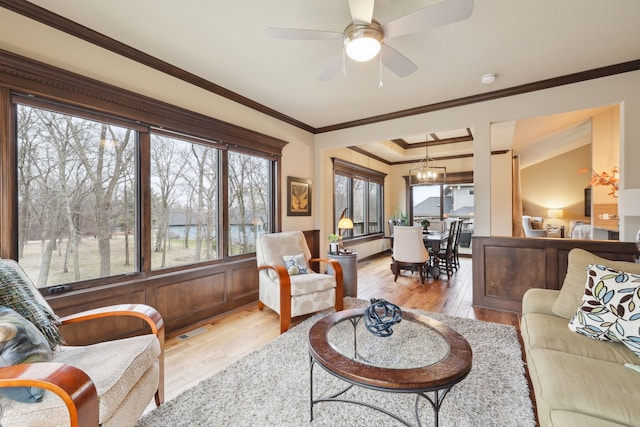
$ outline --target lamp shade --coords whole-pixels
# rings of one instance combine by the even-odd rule
[[[548,217],[553,218],[562,218],[563,216],[563,209],[549,209],[548,212]]]
[[[338,223],[338,228],[341,229],[353,229],[353,223],[351,219],[347,217],[344,217],[340,219]]]

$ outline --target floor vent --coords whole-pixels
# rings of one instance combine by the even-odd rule
[[[185,340],[201,334],[207,332],[206,328],[201,327],[196,329],[195,329],[188,332],[179,336],[178,337],[179,340]]]

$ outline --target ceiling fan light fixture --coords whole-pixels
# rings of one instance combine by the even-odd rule
[[[379,23],[374,21],[370,24],[353,24],[348,26],[344,33],[344,43],[346,54],[353,60],[360,62],[365,62],[374,58],[380,51],[383,40],[383,34],[382,29]]]

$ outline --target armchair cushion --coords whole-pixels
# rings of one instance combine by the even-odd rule
[[[14,260],[0,259],[0,305],[10,307],[29,321],[40,330],[48,342],[51,349],[54,350],[59,344],[63,343],[63,339],[58,330],[59,319],[53,312],[40,293],[33,285],[20,266]]]
[[[531,227],[534,230],[543,230],[543,225],[542,221],[534,220],[533,219],[530,221]]]
[[[23,363],[45,362],[51,359],[52,354],[47,341],[40,331],[30,322],[10,308],[0,306],[0,367],[16,365]],[[8,387],[0,389],[0,395],[25,403],[32,403],[41,401],[45,390],[35,387]]]
[[[301,253],[296,255],[285,255],[283,258],[285,265],[290,276],[294,276],[300,274],[307,274],[309,269],[305,258],[304,259],[304,254]]]

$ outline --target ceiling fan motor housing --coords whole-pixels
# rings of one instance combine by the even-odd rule
[[[381,26],[377,21],[373,20],[370,24],[362,23],[355,23],[351,24],[344,29],[343,43],[348,56],[354,60],[364,62],[369,60],[377,55],[384,40],[384,34]]]

